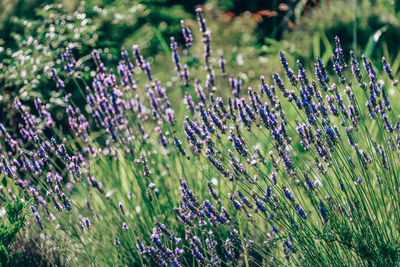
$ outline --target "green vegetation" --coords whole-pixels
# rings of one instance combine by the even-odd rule
[[[23,227],[25,222],[24,207],[23,203],[19,199],[15,199],[15,201],[7,203],[5,210],[1,211],[6,215],[3,214],[1,219],[0,230],[0,266],[8,266],[8,264],[12,264],[13,261],[18,258],[19,255],[10,255],[10,246],[15,240],[18,233]]]
[[[371,1],[356,1],[357,13],[344,1],[320,1],[320,6],[304,11],[309,6],[296,3],[279,20],[293,19],[294,28],[286,28],[282,22],[280,35],[260,41],[258,23],[248,11],[235,17],[218,9],[233,10],[232,0],[218,6],[212,1],[192,12],[163,1],[117,1],[89,1],[85,4],[48,4],[16,19],[6,13],[0,19],[13,23],[6,37],[6,23],[0,23],[0,29],[4,42],[1,46],[1,61],[0,178],[4,186],[0,191],[0,206],[4,208],[0,230],[1,266],[16,265],[55,266],[264,266],[268,265],[317,266],[394,266],[400,263],[399,222],[400,124],[396,102],[400,94],[397,73],[400,63],[399,51],[395,44],[398,20],[391,4],[378,0],[374,9],[370,8]]]

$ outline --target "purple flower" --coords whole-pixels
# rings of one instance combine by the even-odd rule
[[[192,45],[193,38],[191,34],[191,31],[189,27],[185,26],[185,24],[184,20],[181,20],[182,33],[184,38],[186,47],[191,47]]]

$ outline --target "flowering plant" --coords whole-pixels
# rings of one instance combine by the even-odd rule
[[[164,85],[135,44],[130,52],[123,48],[117,67],[113,69],[104,63],[102,54],[95,50],[91,53],[92,65],[90,82],[82,76],[87,69],[78,64],[71,49],[67,46],[62,54],[63,70],[51,70],[50,76],[57,88],[63,90],[66,80],[73,80],[78,91],[86,98],[86,106],[78,106],[67,92],[64,99],[71,135],[65,135],[57,126],[42,100],[36,99],[32,111],[17,99],[14,106],[23,121],[16,131],[0,124],[3,149],[1,159],[2,173],[9,177],[31,202],[30,208],[35,225],[30,231],[42,231],[59,246],[60,254],[66,255],[69,263],[78,264],[75,260],[99,264],[182,266],[191,265],[273,264],[316,265],[391,265],[399,263],[398,224],[398,172],[400,140],[400,124],[395,108],[391,106],[388,88],[378,77],[375,67],[365,56],[361,56],[363,71],[354,51],[347,57],[337,36],[329,66],[318,57],[314,66],[315,76],[310,75],[299,60],[295,73],[283,51],[278,54],[287,80],[279,72],[260,77],[257,86],[243,88],[245,82],[229,73],[230,67],[223,54],[216,57],[211,47],[212,39],[202,9],[196,11],[204,51],[201,68],[196,68],[191,50],[195,41],[191,29],[182,21],[184,48],[180,48],[175,38],[170,38],[170,50],[176,74]],[[382,62],[391,90],[398,90],[398,84],[388,62],[383,57]],[[180,95],[179,101],[169,99],[171,94]],[[69,78],[63,80],[61,71]]]

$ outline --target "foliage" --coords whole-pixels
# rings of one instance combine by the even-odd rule
[[[329,57],[332,52],[332,48],[327,40],[331,40],[336,36],[340,36],[345,50],[353,50],[360,55],[364,53],[371,58],[378,59],[383,56],[388,57],[389,53],[393,60],[399,54],[399,50],[396,44],[400,38],[398,33],[400,25],[399,19],[393,12],[393,6],[385,1],[378,1],[374,4],[369,0],[331,1],[328,3],[321,3],[320,7],[315,9],[307,16],[299,17],[296,24],[295,30],[285,32],[283,39],[296,45],[296,50],[301,57],[308,62],[320,55]],[[372,4],[374,8],[370,8]]]
[[[14,259],[10,257],[10,245],[14,242],[19,231],[23,228],[25,221],[24,209],[24,205],[20,199],[16,199],[12,202],[9,202],[5,207],[5,212],[6,216],[3,215],[0,226],[0,266],[6,266],[18,257],[18,254]]]
[[[60,98],[49,89],[49,70],[59,64],[61,54],[67,45],[74,50],[75,56],[80,57],[89,53],[95,47],[109,52],[111,61],[117,55],[121,45],[132,47],[132,39],[140,39],[139,43],[146,54],[153,53],[159,49],[160,42],[180,30],[179,17],[184,17],[187,13],[178,6],[168,7],[164,1],[129,1],[123,0],[104,2],[95,0],[84,2],[67,2],[68,7],[60,4],[52,4],[33,11],[29,9],[29,14],[12,17],[8,19],[6,28],[1,31],[4,39],[2,44],[0,43],[0,58],[1,62],[0,83],[2,94],[0,101],[2,108],[3,115],[11,119],[14,115],[12,104],[15,96],[17,95],[27,100],[38,96],[48,100],[53,104],[60,104]],[[56,109],[57,120],[63,119],[63,114]],[[20,3],[16,6],[23,6],[25,3]]]
[[[62,259],[66,256],[60,255],[56,244],[50,241],[52,240],[47,240],[44,236],[39,234],[37,235],[31,231],[20,231],[15,241],[11,247],[11,252],[15,255],[19,255],[13,257],[12,266],[18,267],[29,266],[41,266],[45,267],[56,266],[66,266],[66,261]]]
[[[68,45],[75,48],[83,53],[87,53],[96,44],[98,37],[96,32],[97,28],[93,23],[91,19],[86,17],[86,13],[82,13],[83,6],[71,15],[65,13],[63,7],[59,5],[50,5],[37,12],[38,19],[34,20],[29,20],[14,18],[13,23],[14,27],[21,29],[11,34],[15,41],[17,48],[15,49],[10,45],[2,47],[3,51],[1,55],[2,65],[2,71],[0,75],[0,79],[2,94],[1,101],[2,107],[2,117],[7,117],[11,119],[16,115],[13,111],[12,104],[16,95],[26,99],[39,95],[56,103],[60,101],[57,97],[57,94],[48,89],[48,73],[51,68],[55,66],[64,48]]]

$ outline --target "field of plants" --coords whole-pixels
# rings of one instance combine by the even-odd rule
[[[400,1],[370,0],[285,0],[257,1],[104,0],[72,1],[4,0],[0,4],[0,191],[0,266],[385,266],[400,266],[400,105],[399,69],[400,62]]]

